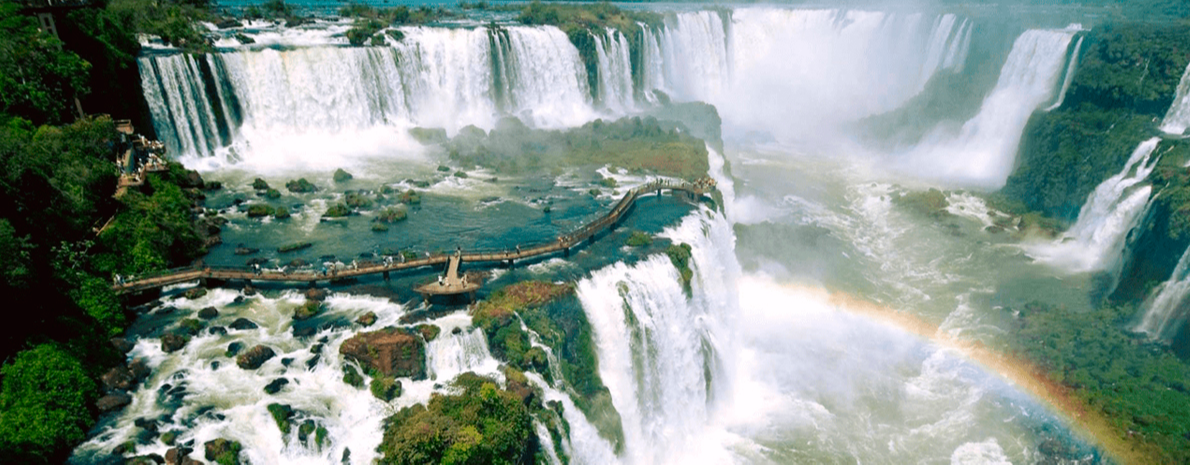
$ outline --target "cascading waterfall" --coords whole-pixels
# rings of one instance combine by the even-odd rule
[[[1169,279],[1160,285],[1153,297],[1146,301],[1143,307],[1144,311],[1141,322],[1137,325],[1136,330],[1147,334],[1154,339],[1168,342],[1174,337],[1190,316],[1187,298],[1190,293],[1190,248],[1182,256]]]
[[[1021,135],[1030,115],[1040,106],[1052,98],[1066,58],[1069,45],[1077,29],[1059,30],[1029,30],[1017,38],[992,92],[983,102],[977,115],[968,121],[955,133],[941,127],[925,137],[922,142],[905,156],[906,170],[921,172],[921,167],[930,167],[927,175],[953,182],[988,188],[998,188],[1004,184],[1012,170]]]
[[[626,37],[618,31],[608,28],[605,36],[594,36],[598,62],[599,85],[598,92],[599,101],[605,108],[616,113],[623,113],[634,108],[635,99],[633,89],[632,71],[629,46]]]
[[[1128,233],[1139,225],[1149,204],[1152,187],[1147,185],[1135,187],[1146,179],[1156,166],[1158,160],[1150,160],[1161,139],[1154,137],[1143,142],[1134,150],[1121,172],[1100,183],[1090,195],[1080,211],[1077,222],[1054,243],[1036,247],[1032,252],[1038,259],[1075,272],[1103,270],[1116,277],[1122,265],[1123,253]]]
[[[923,89],[926,83],[940,70],[957,71],[965,63],[972,27],[969,21],[949,14],[934,16],[857,11],[739,8],[728,17],[713,11],[685,12],[667,18],[662,28],[642,27],[641,78],[642,94],[648,98],[657,89],[681,100],[699,100],[713,103],[731,124],[781,134],[818,135],[818,130],[894,109]]]
[[[600,374],[612,395],[613,403],[621,416],[625,438],[624,460],[630,463],[679,463],[691,459],[726,462],[732,455],[718,443],[708,426],[716,411],[716,399],[726,396],[730,386],[721,354],[732,349],[732,316],[737,308],[734,283],[740,273],[732,248],[734,241],[730,227],[724,217],[705,208],[685,218],[681,225],[662,234],[675,242],[691,244],[693,277],[688,296],[673,265],[665,256],[656,256],[631,266],[620,263],[595,272],[578,284],[578,293],[593,330],[600,362]]]
[[[447,128],[452,133],[468,123],[491,129],[501,114],[513,114],[538,127],[574,126],[594,117],[585,71],[577,50],[558,28],[548,27],[458,28],[402,27],[405,38],[387,47],[317,47],[231,51],[202,58],[184,55],[142,57],[139,62],[144,90],[159,136],[179,158],[202,159],[230,145],[240,157],[306,154],[325,158],[326,153],[373,153],[394,146],[394,131],[378,129],[416,125]],[[616,46],[616,53],[626,52],[622,39]]]
[[[1160,126],[1160,130],[1166,133],[1176,135],[1183,135],[1190,126],[1190,65],[1188,65],[1186,70],[1179,83],[1174,100],[1163,121]]]
[[[1051,106],[1046,108],[1045,111],[1052,111],[1060,107],[1063,103],[1068,90],[1074,79],[1082,46],[1085,36],[1080,36],[1068,61],[1069,61],[1064,80],[1056,102]]]

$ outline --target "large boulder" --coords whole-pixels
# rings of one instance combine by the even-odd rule
[[[398,377],[410,377],[414,379],[426,379],[426,359],[424,342],[418,334],[400,328],[388,327],[378,331],[359,333],[341,344],[340,353],[387,376]]]
[[[339,183],[345,182],[353,179],[353,175],[349,173],[341,168],[338,168],[333,174],[333,178],[334,182]]]
[[[219,438],[204,443],[204,455],[207,460],[216,462],[220,464],[239,464],[240,462],[238,457],[242,446],[237,442]]]
[[[245,318],[238,318],[232,322],[229,327],[235,330],[244,330],[257,329],[259,325]]]
[[[258,368],[266,361],[272,358],[276,355],[272,349],[266,346],[258,345],[238,355],[236,359],[237,365],[241,368],[249,370],[253,370]]]
[[[109,369],[101,378],[105,390],[110,391],[121,390],[126,391],[131,389],[136,383],[136,378],[129,368],[122,366]]]
[[[130,403],[132,399],[128,394],[116,392],[106,395],[102,397],[97,401],[96,406],[100,413],[104,413],[116,410],[122,408]]]
[[[171,353],[179,350],[183,348],[189,340],[189,338],[183,335],[173,333],[169,333],[162,336],[161,341],[161,347],[164,352]]]

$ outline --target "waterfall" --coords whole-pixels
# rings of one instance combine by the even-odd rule
[[[487,341],[481,329],[475,328],[468,331],[461,331],[457,334],[444,334],[429,343],[426,348],[427,356],[427,366],[432,378],[441,382],[451,380],[463,373],[472,372],[483,374],[494,374],[499,372],[499,362],[492,357],[489,351]]]
[[[1190,293],[1190,248],[1182,256],[1169,279],[1160,285],[1154,295],[1144,303],[1142,320],[1136,327],[1137,331],[1147,333],[1151,338],[1168,342],[1174,337],[1190,316],[1186,298]]]
[[[1133,187],[1145,180],[1157,164],[1157,160],[1150,161],[1160,139],[1152,138],[1141,143],[1133,152],[1121,172],[1100,183],[1088,197],[1080,211],[1077,222],[1055,242],[1034,248],[1032,254],[1040,260],[1076,272],[1101,270],[1108,271],[1114,277],[1118,276],[1122,262],[1124,248],[1129,232],[1138,226],[1150,202],[1151,186]]]
[[[1160,130],[1166,133],[1176,135],[1183,135],[1190,126],[1190,65],[1188,65],[1178,85],[1175,97],[1171,105],[1160,126]]]
[[[143,87],[158,134],[176,157],[198,160],[219,154],[223,146],[248,161],[282,163],[300,159],[328,159],[327,154],[384,153],[404,136],[394,129],[412,126],[443,127],[452,132],[469,124],[491,129],[501,115],[514,115],[537,127],[574,126],[594,118],[585,70],[577,51],[563,32],[554,27],[450,28],[428,27],[401,27],[405,38],[386,47],[342,47],[328,46],[244,49],[205,56],[189,55],[147,56],[139,59]],[[627,56],[626,39],[621,34],[611,52]],[[613,58],[618,66],[628,66],[625,56]],[[631,98],[630,82],[626,98]]]
[[[1028,30],[1016,39],[1008,58],[1002,68],[997,84],[989,96],[985,98],[978,113],[955,133],[941,127],[925,137],[921,143],[907,154],[905,162],[909,165],[904,169],[919,173],[928,166],[928,175],[953,182],[989,188],[997,188],[1003,185],[1012,169],[1022,132],[1032,112],[1051,99],[1066,60],[1068,47],[1076,31],[1070,30]]]
[[[1061,107],[1063,103],[1068,90],[1074,78],[1081,49],[1085,36],[1080,36],[1078,41],[1070,58],[1061,89],[1059,93],[1057,101],[1051,106],[1046,108],[1045,111],[1049,112]]]
[[[626,37],[618,31],[608,28],[605,36],[594,36],[597,54],[599,86],[598,93],[599,100],[606,109],[620,115],[634,107],[634,99],[631,62],[628,42]]]
[[[646,99],[657,89],[679,100],[699,100],[714,104],[729,123],[780,136],[793,133],[824,138],[823,129],[834,129],[847,122],[894,109],[922,90],[926,82],[941,70],[955,71],[964,64],[972,27],[969,21],[950,14],[931,15],[842,10],[808,10],[755,7],[735,9],[728,15],[714,11],[683,12],[667,17],[663,26],[655,29],[644,26],[640,58],[641,90]]]
[[[578,294],[593,329],[599,361],[600,374],[611,393],[614,406],[622,418],[625,443],[623,458],[629,463],[679,463],[692,458],[722,462],[731,460],[728,450],[717,447],[718,438],[708,431],[708,421],[715,416],[716,399],[724,398],[731,388],[721,353],[732,351],[733,330],[731,326],[737,307],[734,283],[740,273],[733,252],[734,240],[729,223],[721,216],[705,207],[662,235],[673,241],[692,245],[693,276],[688,297],[677,271],[666,256],[658,255],[631,266],[620,263],[597,271],[578,284]]]

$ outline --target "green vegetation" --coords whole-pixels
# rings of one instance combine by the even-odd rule
[[[87,75],[90,64],[71,51],[62,50],[60,41],[48,34],[40,33],[35,20],[30,16],[17,14],[18,7],[14,2],[5,1],[0,4],[0,90],[0,113],[24,115],[37,124],[65,122],[72,113],[73,99],[87,93]]]
[[[669,246],[666,250],[666,254],[678,271],[683,284],[688,292],[691,280],[693,276],[693,272],[690,268],[690,263],[692,248],[689,244],[681,243],[677,243]]]
[[[354,365],[344,364],[343,369],[344,374],[343,378],[343,382],[357,388],[362,388],[364,384],[364,378],[355,367]]]
[[[337,183],[345,182],[353,179],[353,175],[340,168],[336,170],[333,174],[333,181]]]
[[[380,223],[394,223],[406,220],[407,218],[407,210],[400,206],[394,206],[392,207],[387,207],[378,212],[376,216],[376,221]]]
[[[652,245],[653,241],[653,237],[646,233],[639,231],[634,231],[626,241],[626,245],[633,247],[643,247]]]
[[[275,215],[276,209],[266,204],[253,204],[248,206],[247,215],[250,218],[256,218]]]
[[[274,218],[279,219],[286,219],[291,216],[289,210],[285,207],[282,206],[275,209],[273,214]]]
[[[444,8],[433,8],[426,6],[412,9],[407,6],[400,6],[393,8],[377,8],[363,4],[353,3],[339,9],[339,15],[343,17],[352,17],[356,18],[352,28],[346,32],[346,37],[353,46],[361,46],[367,44],[375,46],[384,45],[384,36],[377,33],[389,26],[396,26],[410,24],[424,24],[454,16],[452,12]],[[387,35],[395,41],[403,40],[403,34],[396,30],[387,30]]]
[[[89,377],[76,357],[63,348],[47,342],[21,352],[10,362],[3,366],[3,387],[0,391],[0,458],[7,463],[62,463],[71,447],[82,440],[94,421],[89,411],[97,397],[96,383]]]
[[[299,178],[301,179],[288,181],[285,186],[290,192],[297,193],[308,193],[317,191],[319,188],[304,178]]]
[[[365,208],[372,206],[372,200],[359,192],[346,192],[344,200],[345,204],[352,209]]]
[[[270,188],[269,184],[264,180],[260,178],[255,178],[252,184],[252,187],[254,190],[263,191],[269,190]]]
[[[537,130],[528,128],[517,118],[502,118],[491,132],[486,134],[478,128],[466,127],[444,146],[452,160],[463,166],[485,166],[501,173],[514,174],[555,170],[563,167],[608,165],[636,172],[649,172],[689,179],[704,176],[709,169],[705,142],[673,127],[667,128],[655,119],[634,117],[608,122],[597,120],[566,131]]]
[[[288,405],[272,403],[267,406],[268,411],[280,430],[283,437],[288,435],[291,427],[290,421],[294,415],[294,410]]]
[[[622,446],[623,434],[619,416],[611,402],[610,393],[599,376],[595,349],[590,326],[571,285],[534,281],[524,281],[502,288],[475,306],[472,315],[474,324],[485,331],[493,355],[516,369],[532,369],[548,380],[553,379],[543,350],[531,346],[529,336],[520,326],[521,321],[540,337],[542,343],[550,348],[558,356],[561,372],[572,390],[572,399],[598,429],[601,436],[613,443],[618,450]]]
[[[466,373],[456,378],[453,384],[463,392],[457,395],[434,395],[426,406],[419,404],[401,410],[386,420],[383,440],[377,450],[384,456],[377,461],[383,464],[405,464],[446,463],[451,464],[522,463],[526,457],[533,457],[536,446],[530,407],[525,404],[531,392],[522,386],[518,389],[510,384],[510,390],[500,389],[494,381],[471,373]]]
[[[1031,303],[1022,308],[1017,321],[1018,329],[1010,338],[1010,348],[1033,362],[1053,381],[1072,389],[1076,398],[1107,416],[1115,424],[1118,434],[1134,443],[1140,443],[1150,457],[1161,463],[1190,463],[1190,379],[1190,367],[1163,348],[1146,343],[1142,337],[1128,334],[1122,329],[1131,322],[1135,309],[1130,307],[1106,308],[1089,312],[1075,312],[1039,303]]]
[[[333,218],[341,218],[349,216],[352,212],[352,209],[343,203],[337,203],[327,208],[322,217]]]
[[[402,391],[402,386],[400,382],[393,377],[385,376],[378,376],[373,378],[370,384],[370,390],[374,397],[383,401],[388,402],[400,396]]]

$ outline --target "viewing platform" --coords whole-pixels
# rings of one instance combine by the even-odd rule
[[[632,189],[619,200],[608,213],[570,233],[559,236],[554,240],[525,247],[518,245],[512,249],[467,251],[459,249],[452,253],[427,254],[424,258],[407,259],[402,256],[386,258],[382,263],[366,263],[341,269],[288,272],[284,269],[266,270],[261,268],[214,266],[193,266],[174,269],[126,280],[119,277],[111,289],[120,294],[142,292],[193,281],[208,281],[223,282],[235,280],[250,283],[254,281],[266,282],[305,283],[312,286],[320,281],[332,283],[372,275],[381,275],[387,280],[391,272],[441,266],[445,268],[445,274],[438,280],[418,286],[414,289],[426,298],[433,296],[453,296],[465,294],[472,296],[482,285],[481,279],[458,274],[462,263],[502,263],[511,265],[518,261],[559,253],[568,256],[571,249],[587,241],[592,241],[603,231],[614,228],[630,210],[637,200],[650,193],[660,194],[665,191],[687,193],[694,200],[700,200],[715,189],[715,181],[709,178],[703,178],[693,182],[654,181]]]

